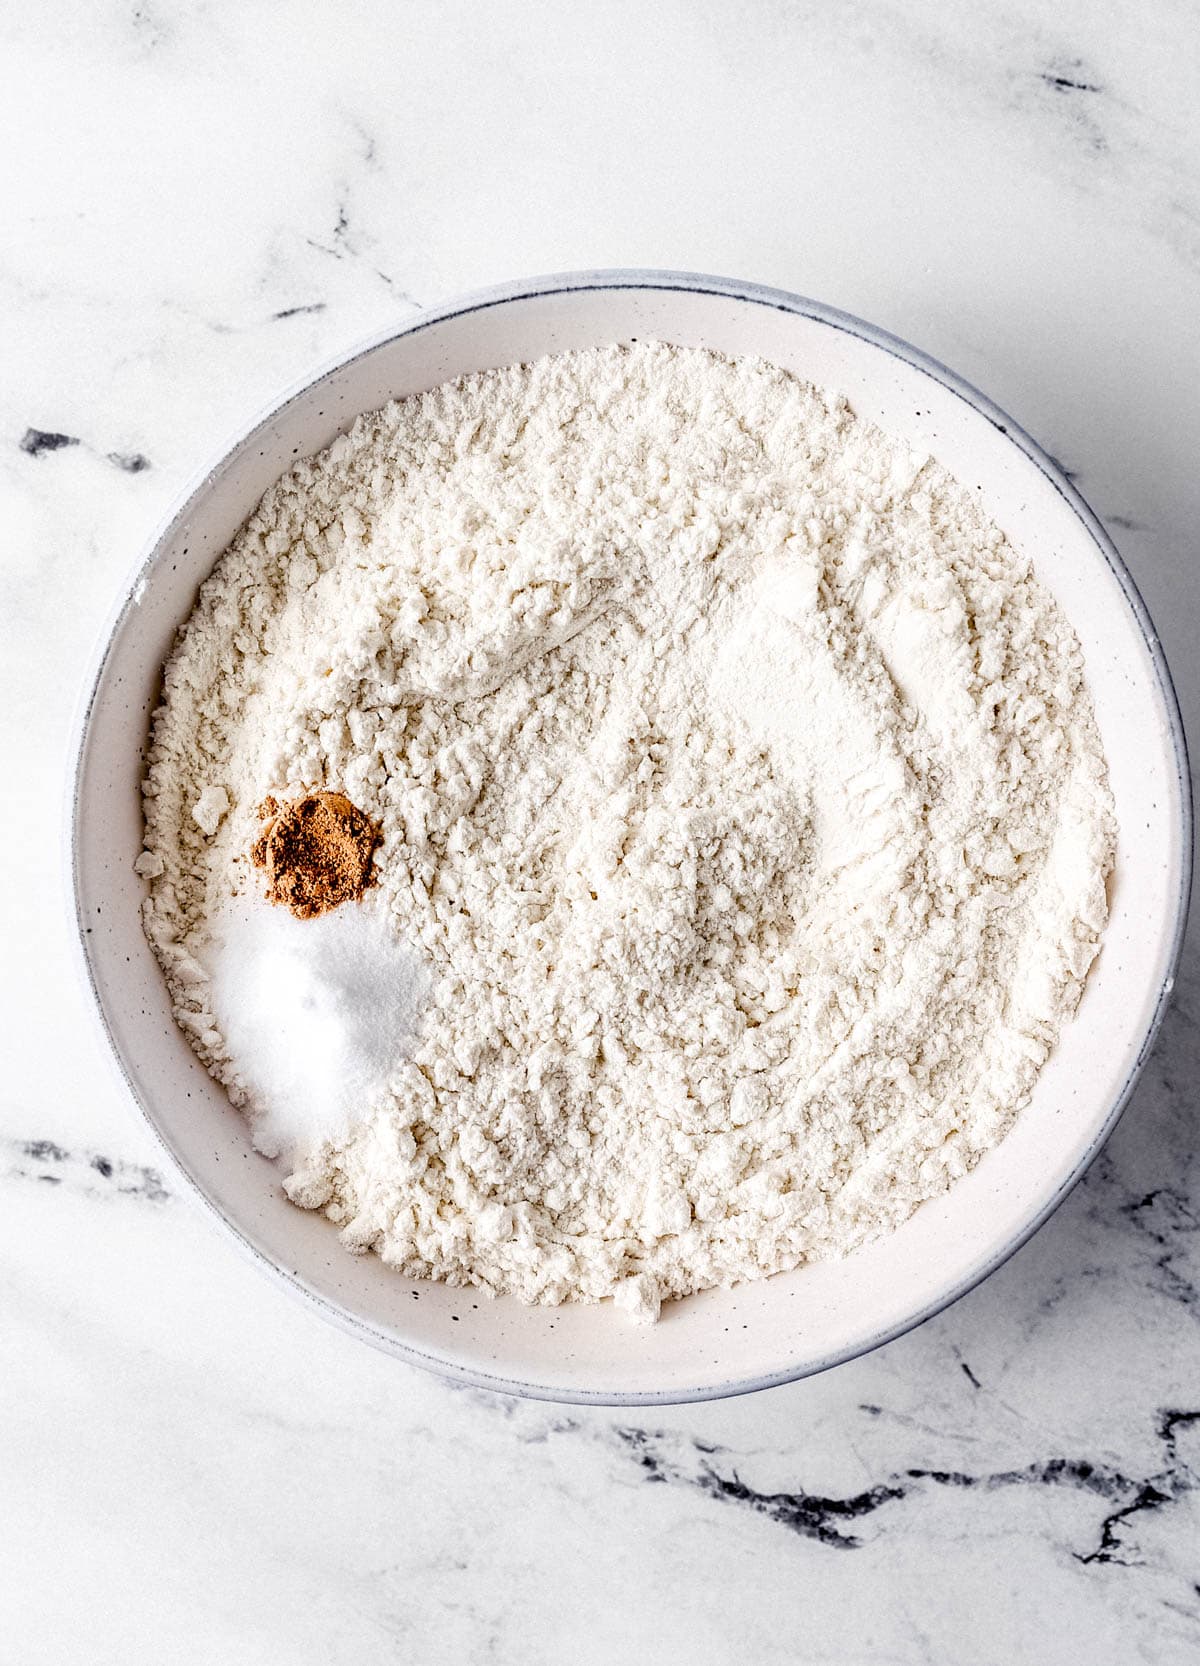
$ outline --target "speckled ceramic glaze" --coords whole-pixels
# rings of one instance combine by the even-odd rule
[[[1131,578],[1090,510],[1051,460],[986,399],[936,363],[871,326],[802,298],[738,282],[681,274],[602,272],[519,282],[422,315],[393,334],[364,346],[295,391],[239,439],[184,499],[139,565],[87,684],[70,821],[70,866],[85,974],[122,1077],[177,1170],[262,1267],[340,1324],[406,1359],[470,1382],[540,1397],[620,1403],[674,1401],[743,1392],[821,1370],[886,1341],[946,1305],[996,1268],[1048,1215],[1083,1172],[1115,1124],[1144,1059],[1171,986],[1186,912],[1191,833],[1188,775],[1175,697],[1157,639]],[[361,412],[467,372],[637,336],[765,357],[847,397],[859,415],[935,456],[969,487],[1058,598],[1080,637],[1120,821],[1110,923],[1080,1007],[1011,1135],[946,1196],[926,1205],[894,1235],[845,1259],[673,1305],[652,1331],[627,1326],[608,1306],[538,1309],[398,1277],[373,1257],[351,1258],[328,1223],[285,1202],[276,1169],[252,1149],[243,1122],[194,1056],[173,1021],[164,981],[139,926],[143,886],[132,870],[141,846],[140,773],[162,663],[204,577],[263,492],[297,457],[321,450]]]

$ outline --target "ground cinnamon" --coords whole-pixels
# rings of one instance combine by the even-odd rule
[[[285,906],[300,919],[314,918],[349,900],[357,900],[372,880],[372,860],[381,835],[367,817],[340,792],[320,791],[283,803],[269,796],[258,809],[264,826],[249,853],[256,866],[266,869],[269,901]]]

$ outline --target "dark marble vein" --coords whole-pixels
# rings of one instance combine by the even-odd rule
[[[929,1481],[936,1486],[990,1491],[1022,1485],[1045,1487],[1068,1487],[1096,1494],[1108,1500],[1122,1497],[1133,1483],[1121,1472],[1083,1460],[1057,1458],[1019,1468],[976,1474],[956,1470],[908,1469],[903,1473],[911,1481]]]
[[[873,1513],[886,1503],[903,1498],[904,1488],[894,1485],[882,1485],[842,1498],[803,1492],[762,1493],[750,1487],[735,1472],[724,1476],[711,1460],[721,1449],[693,1442],[693,1450],[701,1457],[696,1473],[687,1473],[657,1449],[656,1437],[635,1428],[617,1428],[615,1433],[648,1482],[662,1484],[684,1481],[704,1495],[721,1502],[746,1507],[797,1534],[838,1549],[858,1549],[862,1540],[844,1530],[846,1524]]]
[[[1046,1297],[1041,1307],[1070,1299],[1082,1280],[1109,1281],[1136,1289],[1148,1302],[1170,1301],[1181,1322],[1200,1322],[1200,1162],[1194,1132],[1194,1083],[1200,1075],[1200,1029],[1194,1013],[1200,982],[1194,928],[1178,974],[1174,996],[1150,1060],[1120,1127],[1050,1227],[1046,1243],[1058,1248],[1040,1283]]]
[[[940,1489],[994,1492],[1016,1488],[1065,1489],[1092,1495],[1115,1507],[1099,1523],[1097,1542],[1091,1549],[1071,1552],[1082,1565],[1132,1565],[1122,1538],[1122,1526],[1138,1514],[1167,1507],[1200,1489],[1200,1479],[1177,1449],[1179,1432],[1200,1423],[1199,1410],[1170,1410],[1159,1413],[1154,1432],[1163,1452],[1163,1465],[1147,1476],[1131,1475],[1114,1466],[1082,1458],[1053,1457],[1016,1468],[986,1471],[913,1467],[894,1473],[855,1493],[840,1496],[796,1490],[763,1492],[745,1483],[724,1449],[694,1441],[685,1444],[683,1456],[668,1434],[621,1426],[613,1431],[621,1450],[643,1480],[651,1484],[683,1486],[721,1503],[742,1507],[804,1538],[841,1550],[861,1549],[865,1540],[852,1528],[888,1505],[898,1505]],[[881,1413],[880,1407],[865,1404],[861,1409],[871,1416]]]
[[[1085,1565],[1108,1564],[1124,1567],[1140,1565],[1135,1553],[1123,1541],[1121,1528],[1136,1515],[1161,1509],[1200,1487],[1200,1477],[1179,1451],[1178,1438],[1180,1430],[1200,1427],[1200,1410],[1170,1409],[1160,1412],[1155,1432],[1166,1459],[1163,1469],[1142,1482],[1131,1499],[1102,1520],[1098,1544],[1088,1553],[1076,1553],[1076,1559]]]
[[[30,427],[26,430],[19,443],[20,450],[30,456],[36,457],[68,447],[80,445],[78,437],[59,432],[45,431]]]
[[[1047,85],[1059,93],[1077,92],[1100,93],[1105,90],[1099,84],[1049,72],[1042,72],[1039,78]]]
[[[1162,1185],[1138,1198],[1118,1206],[1118,1214],[1151,1248],[1151,1270],[1148,1282],[1159,1293],[1200,1317],[1200,1290],[1187,1267],[1200,1227],[1200,1214],[1183,1192],[1172,1186]]]
[[[346,118],[354,137],[354,152],[351,164],[334,183],[335,199],[335,215],[332,229],[327,237],[304,237],[307,246],[338,261],[362,260],[369,271],[380,280],[395,299],[415,308],[421,304],[379,263],[377,240],[363,225],[357,202],[362,175],[376,175],[382,170],[375,136],[353,115]],[[292,311],[307,310],[298,308],[275,315],[279,317],[290,316]]]
[[[167,1201],[172,1195],[161,1174],[154,1168],[117,1159],[89,1150],[71,1151],[48,1139],[5,1139],[0,1142],[0,1152],[5,1160],[4,1172],[8,1177],[51,1186],[66,1185],[68,1189],[88,1196],[119,1195],[158,1204]]]
[[[349,207],[346,198],[342,197],[337,201],[334,225],[328,243],[311,237],[305,239],[307,245],[317,251],[338,259],[358,253],[358,249],[351,240],[350,233]]]
[[[91,451],[78,436],[32,428],[27,428],[19,443],[19,450],[32,457],[38,457],[66,448],[84,446],[84,450]],[[114,451],[105,454],[106,460],[115,467],[130,474],[138,474],[151,468],[150,460],[143,454],[136,452],[127,453]]]
[[[1074,134],[1093,158],[1106,156],[1110,148],[1108,138],[1095,113],[1098,109],[1107,109],[1110,101],[1100,96],[1107,90],[1088,74],[1080,59],[1054,61],[1038,72],[1037,80],[1061,113]]]

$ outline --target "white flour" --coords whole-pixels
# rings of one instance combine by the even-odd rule
[[[233,892],[257,889],[246,858],[262,798],[337,788],[383,827],[374,894],[402,951],[420,957],[429,991],[416,1044],[389,1062],[386,1091],[364,1096],[353,1125],[300,1151],[285,1183],[294,1202],[327,1212],[351,1250],[373,1249],[399,1270],[548,1302],[616,1296],[633,1317],[654,1318],[661,1299],[839,1254],[898,1223],[968,1169],[1010,1126],[1079,994],[1103,925],[1115,832],[1077,640],[1054,603],[961,486],[816,391],[765,364],[648,344],[552,358],[467,379],[377,412],[272,489],[215,571],[168,667],[146,785],[147,929],[167,972],[180,1021],[215,1074],[261,1114],[270,1096],[214,1016],[205,935]]]

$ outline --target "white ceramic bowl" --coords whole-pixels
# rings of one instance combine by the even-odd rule
[[[1163,1012],[1181,941],[1190,871],[1191,813],[1184,744],[1174,693],[1155,633],[1130,577],[1096,519],[1050,459],[989,401],[926,356],[866,324],[805,299],[747,284],[684,274],[600,272],[518,282],[418,316],[307,381],[240,437],[184,498],[145,554],[106,635],[83,707],[70,824],[70,864],[84,970],[123,1079],[174,1167],[260,1266],[336,1322],[406,1360],[482,1386],[541,1397],[607,1403],[671,1402],[744,1392],[818,1371],[894,1338],[964,1293],[1007,1258],[1051,1212],[1099,1150],[1127,1099]],[[399,1277],[373,1257],[351,1258],[328,1222],[285,1202],[276,1169],[252,1149],[242,1122],[173,1024],[164,981],[139,927],[143,886],[132,870],[141,845],[139,776],[162,663],[204,577],[263,492],[299,456],[320,451],[361,412],[463,373],[634,337],[762,356],[848,398],[859,414],[935,456],[965,483],[977,487],[985,507],[1056,595],[1080,637],[1119,815],[1120,841],[1110,923],[1081,1005],[1011,1135],[946,1196],[924,1205],[897,1233],[845,1259],[674,1304],[654,1329],[633,1328],[606,1307],[533,1308]]]

